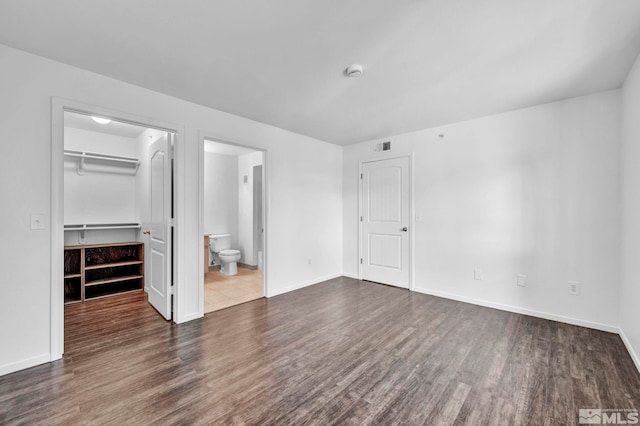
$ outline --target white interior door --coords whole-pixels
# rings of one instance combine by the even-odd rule
[[[409,157],[391,159],[367,162],[362,164],[361,185],[361,216],[362,228],[360,245],[361,249],[361,271],[362,279],[396,286],[409,289],[410,265],[410,228],[410,184]]]
[[[172,265],[172,230],[171,226],[172,212],[172,187],[171,140],[173,135],[166,134],[150,146],[149,153],[150,177],[150,221],[145,233],[148,237],[149,255],[146,260],[149,264],[147,282],[148,299],[152,306],[166,319],[171,319],[172,313],[171,299]]]

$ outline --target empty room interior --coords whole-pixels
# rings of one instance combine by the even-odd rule
[[[164,2],[0,1],[0,156],[2,160],[0,278],[0,424],[392,424],[465,425],[638,424],[640,415],[640,230],[640,0],[332,1]]]

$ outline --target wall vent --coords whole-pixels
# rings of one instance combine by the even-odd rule
[[[379,142],[374,144],[374,152],[379,152],[390,151],[391,149],[391,141],[387,141],[383,142]]]

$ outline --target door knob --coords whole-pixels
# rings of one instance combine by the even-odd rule
[[[401,230],[401,231],[406,232],[408,231],[408,228],[407,227],[403,227]]]
[[[151,234],[151,230],[146,229],[148,230],[143,230],[143,234],[149,235]]]

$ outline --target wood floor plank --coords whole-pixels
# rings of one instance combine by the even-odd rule
[[[261,425],[302,424],[429,424],[479,425],[484,424],[577,424],[578,408],[640,408],[640,377],[618,335],[414,293],[402,289],[342,277],[269,299],[261,299],[208,314],[202,319],[178,325],[165,321],[149,306],[143,293],[133,293],[65,307],[65,359],[0,377],[0,424],[87,424],[126,425],[167,424],[250,424]]]

